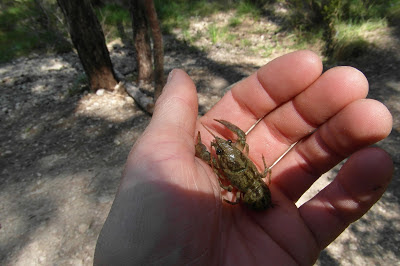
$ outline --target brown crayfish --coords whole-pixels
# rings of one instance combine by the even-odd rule
[[[246,142],[246,134],[239,128],[235,125],[224,120],[216,120],[238,136],[236,141],[222,139],[214,135],[208,128],[203,125],[210,134],[215,138],[211,143],[211,147],[215,148],[216,158],[210,155],[206,147],[201,141],[201,136],[199,131],[195,148],[197,157],[207,162],[212,167],[218,178],[219,183],[222,188],[231,192],[235,187],[237,190],[236,201],[234,202],[224,199],[224,201],[233,205],[237,204],[241,201],[254,210],[265,210],[272,206],[270,190],[262,178],[264,178],[271,175],[271,170],[266,166],[264,156],[262,158],[264,165],[264,172],[260,174],[254,163],[248,157],[249,148]],[[230,185],[223,185],[222,180],[229,179]]]

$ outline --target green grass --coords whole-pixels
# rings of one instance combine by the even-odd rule
[[[218,27],[215,23],[211,23],[208,28],[208,32],[209,38],[212,44],[215,44],[221,42],[233,42],[235,39],[236,41],[236,35],[232,34],[229,33],[229,28],[225,26],[223,27]]]
[[[257,21],[262,15],[260,8],[248,0],[223,1],[219,0],[212,1],[206,0],[154,0],[164,35],[170,33],[175,29],[180,29],[185,42],[193,44],[202,37],[207,37],[214,44],[220,42],[235,43],[244,48],[252,45],[250,41],[245,39],[238,41],[238,37],[234,34],[232,29],[239,27],[247,20]],[[0,5],[0,62],[4,62],[19,56],[24,56],[34,51],[46,51],[50,49],[61,50],[54,41],[56,35],[40,28],[38,21],[39,12],[33,0],[1,0]],[[365,33],[381,28],[387,27],[387,20],[394,25],[400,21],[400,0],[342,0],[338,2],[347,4],[345,9],[341,9],[334,22],[337,33],[335,37],[335,48],[340,50],[340,54],[348,54],[348,50],[363,51],[369,47],[369,41],[365,39]],[[121,36],[116,24],[121,23],[127,31],[128,37],[131,37],[131,21],[129,10],[114,4],[107,4],[100,8],[95,8],[108,42]],[[307,26],[305,22],[300,20],[288,27],[280,29],[288,34],[283,43],[288,43],[292,47],[303,48],[310,44],[323,40],[322,29],[317,26],[311,27]],[[234,12],[225,25],[210,23],[204,32],[190,30],[190,22],[196,19],[209,18],[217,12]],[[42,1],[48,10],[50,15],[56,20],[54,13],[58,12],[55,0]],[[269,55],[273,49],[267,45],[262,49],[264,54]],[[283,3],[304,3],[300,0],[285,1],[279,0]],[[268,29],[258,29],[259,33],[252,32],[252,34],[265,34]],[[57,28],[65,32],[66,28],[61,28],[60,23]],[[298,13],[304,16],[304,11]],[[331,12],[336,11],[334,6]],[[61,13],[56,13],[61,17]]]
[[[126,9],[121,7],[116,4],[108,4],[99,9],[96,9],[96,12],[101,21],[104,20],[104,23],[109,24],[115,24],[118,22],[122,21],[126,23],[130,23],[131,19],[130,15],[129,10]]]
[[[260,18],[261,12],[260,8],[255,5],[249,1],[240,1],[238,6],[237,7],[236,11],[236,15],[240,17],[247,16],[247,15],[250,16],[256,21]]]
[[[29,32],[25,31],[16,31],[10,32],[0,32],[0,62],[6,62],[18,56],[28,55],[36,46],[37,41],[38,43],[38,38],[35,36],[30,36]]]
[[[216,13],[217,12],[222,12],[236,9],[237,19],[232,19],[229,24],[232,28],[241,24],[241,18],[246,15],[250,15],[254,19],[260,17],[260,9],[250,2],[252,1],[245,0],[233,1],[229,3],[222,1],[192,0],[155,0],[155,5],[164,31],[170,32],[174,28],[187,29],[190,24],[190,18],[195,17],[206,17]]]
[[[270,56],[274,51],[275,50],[274,47],[263,45],[263,46],[259,48],[260,52],[262,57],[266,58]]]
[[[334,51],[332,55],[332,59],[340,61],[348,58],[360,56],[368,51],[368,49],[374,46],[373,40],[368,40],[367,34],[372,31],[387,27],[387,21],[384,19],[376,19],[372,20],[369,20],[362,23],[354,24],[343,23],[339,23],[336,27],[337,34],[336,34],[334,46]]]
[[[0,62],[6,62],[14,58],[27,55],[34,51],[45,52],[50,51],[59,51],[61,52],[70,50],[69,44],[60,42],[59,37],[56,32],[43,28],[40,22],[40,11],[35,4],[33,0],[24,0],[14,1],[6,0],[0,3]]]
[[[399,22],[400,24],[400,1],[399,1],[395,4],[393,4],[387,16],[390,23],[394,25],[398,25]]]
[[[343,22],[337,24],[336,28],[337,34],[337,39],[339,40],[345,38],[350,38],[353,36],[360,36],[367,32],[375,30],[381,28],[387,27],[387,21],[384,19],[373,19],[365,21],[364,22],[355,24]]]
[[[114,40],[120,37],[121,39],[125,38],[126,32],[131,32],[132,25],[129,10],[120,6],[116,4],[106,4],[100,8],[96,8],[95,11],[104,33],[107,42]],[[120,32],[117,26],[118,24],[122,25],[124,32]]]
[[[251,41],[245,38],[240,40],[240,44],[242,48],[250,48],[252,43],[251,42]]]
[[[362,0],[348,0],[343,2],[348,2],[348,10],[343,17],[342,21],[363,22],[369,20],[373,20],[385,18],[393,9],[395,6],[399,7],[400,1],[398,0],[372,0],[368,1]]]
[[[220,28],[218,28],[215,24],[211,24],[208,28],[208,31],[209,37],[212,43],[215,44],[221,39]]]
[[[39,38],[30,32],[29,28],[26,27],[23,20],[32,13],[29,7],[29,1],[23,1],[18,5],[14,5],[11,1],[7,1],[1,6],[0,17],[0,62],[4,62],[17,56],[24,55],[26,54],[34,48],[39,40]]]
[[[85,73],[82,73],[78,74],[71,87],[69,88],[68,89],[67,93],[70,97],[81,94],[85,91],[89,91],[90,90],[89,83],[87,77]]]
[[[161,22],[162,28],[164,32],[170,32],[173,28],[188,29],[190,25],[190,17],[204,17],[209,16],[219,11],[227,10],[225,6],[217,1],[196,0],[156,0],[154,1],[158,16]]]
[[[231,44],[238,40],[238,36],[235,34],[230,32],[230,25],[226,26],[218,27],[215,23],[211,23],[213,24],[210,24],[207,31],[209,39],[213,45],[214,44],[223,42],[227,43],[231,43]],[[245,41],[249,41],[247,40],[245,40]],[[244,39],[242,42],[243,43]]]
[[[289,5],[291,8],[286,21],[287,24],[284,30],[295,34],[296,38],[295,43],[295,47],[300,47],[307,43],[312,44],[321,40],[325,42],[325,54],[331,61],[340,60],[354,56],[359,56],[366,52],[369,48],[374,46],[373,41],[368,40],[367,33],[382,28],[386,28],[396,7],[400,10],[400,0],[372,0],[368,1],[362,0],[346,0],[326,1],[326,5],[322,7],[322,1],[315,0],[322,8],[321,15],[322,17],[319,23],[312,20],[312,12],[307,13],[304,8],[303,1],[299,0],[292,0]]]
[[[241,23],[242,25],[242,19],[236,16],[232,17],[229,19],[228,26],[234,28],[240,25]]]

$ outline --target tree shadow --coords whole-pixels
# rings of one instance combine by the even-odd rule
[[[377,100],[385,104],[391,113],[394,119],[394,126],[392,131],[388,137],[375,145],[384,149],[391,155],[394,162],[395,169],[392,181],[387,190],[378,204],[380,207],[372,208],[363,218],[351,225],[349,229],[354,236],[358,239],[356,252],[379,263],[379,258],[385,257],[400,260],[398,249],[399,243],[399,233],[397,224],[398,218],[394,219],[379,210],[385,209],[389,212],[400,205],[400,174],[398,170],[400,167],[400,155],[398,151],[400,148],[400,106],[398,103],[400,100],[399,87],[400,89],[400,79],[399,72],[400,60],[399,53],[394,49],[382,49],[375,47],[356,57],[352,57],[337,63],[339,65],[349,65],[355,67],[365,74],[370,84],[368,98]]]
[[[0,197],[2,201],[0,208],[2,214],[0,218],[1,227],[0,247],[1,251],[0,264],[7,264],[8,260],[17,257],[20,251],[30,247],[35,241],[34,237],[45,229],[49,222],[59,218],[66,202],[75,200],[57,196],[63,194],[68,195],[71,191],[62,191],[62,184],[78,182],[79,191],[74,196],[88,197],[89,201],[94,201],[93,206],[101,205],[103,198],[109,202],[115,194],[123,165],[131,146],[149,121],[149,117],[138,110],[125,120],[113,121],[94,116],[79,115],[76,110],[85,96],[81,94],[71,94],[67,92],[81,72],[79,61],[77,55],[64,55],[55,57],[39,57],[35,66],[29,66],[29,59],[20,59],[11,64],[3,65],[0,76],[3,82],[2,93],[2,102],[0,143],[1,147],[0,166]],[[60,232],[61,242],[68,246],[68,230]],[[128,139],[118,141],[121,135]],[[31,73],[30,67],[37,69]],[[97,236],[91,236],[95,240]],[[51,191],[56,189],[61,191]]]
[[[72,180],[84,171],[89,176],[83,183],[88,201],[99,201],[94,204],[103,207],[102,199],[109,203],[115,194],[118,186],[121,170],[131,147],[151,119],[143,112],[136,110],[132,116],[123,121],[111,121],[103,118],[75,114],[82,97],[80,94],[60,98],[54,90],[65,91],[69,85],[63,82],[74,82],[68,76],[76,76],[82,73],[77,56],[72,57],[66,56],[60,58],[72,67],[59,70],[53,70],[47,66],[45,61],[36,67],[45,69],[37,77],[21,73],[15,77],[11,74],[24,66],[24,59],[15,64],[13,69],[1,72],[0,76],[3,81],[3,101],[11,104],[2,106],[0,129],[0,142],[2,150],[0,161],[0,197],[14,201],[13,212],[5,215],[19,216],[22,223],[18,236],[7,232],[8,239],[2,238],[0,264],[7,264],[9,258],[29,242],[28,240],[53,217],[57,215],[59,206],[45,192],[33,195],[28,195],[36,183],[58,178]],[[228,85],[239,81],[258,68],[254,65],[232,64],[228,65],[216,61],[209,57],[207,53],[174,37],[169,35],[165,53],[169,60],[165,67],[165,75],[173,68],[180,67],[194,77],[199,92],[219,98],[226,92],[226,87],[212,87],[211,81],[218,78],[225,80]],[[392,51],[378,49],[341,63],[355,66],[365,73],[370,82],[371,87],[369,97],[393,106],[389,101],[398,100],[398,90],[390,82],[399,83],[398,71],[399,57]],[[372,216],[361,222],[368,224],[370,219],[380,219],[384,226],[375,234],[369,234],[366,244],[372,251],[371,242],[378,248],[397,254],[398,240],[385,237],[398,234],[395,224],[386,217]],[[386,149],[393,157],[398,170],[400,163],[399,151],[400,128],[395,128],[390,136],[377,145]],[[394,202],[396,206],[400,206],[400,176],[397,170],[392,183],[388,189],[388,195],[383,198],[383,202]],[[326,252],[322,252],[320,262],[338,263]],[[352,232],[362,244],[365,233],[351,227]],[[133,64],[114,64],[118,70],[124,66],[126,74],[134,68]],[[204,114],[210,107],[202,103],[199,107],[199,114]],[[388,107],[394,116],[400,114],[400,108]],[[3,226],[0,231],[10,230],[10,224],[5,224],[0,220]],[[101,228],[102,221],[97,221],[95,232]],[[121,144],[116,141],[122,135],[126,136]],[[10,195],[7,191],[18,192],[23,194]],[[63,243],[69,242],[68,236],[63,236]],[[44,89],[35,92],[34,87]],[[43,205],[49,211],[44,213]],[[369,250],[360,250],[364,254]],[[67,192],[59,190],[60,194]],[[127,56],[121,53],[120,57]]]
[[[326,265],[335,266],[339,266],[340,264],[337,260],[332,257],[327,250],[323,250],[320,254],[319,259],[318,258],[319,265]]]
[[[397,38],[398,41],[400,41],[400,9],[398,6],[396,10],[391,14],[390,14],[388,19],[389,25],[393,30],[392,33],[395,38]]]
[[[148,115],[133,107],[133,115],[124,120],[114,121],[98,116],[89,116],[78,112],[81,102],[85,100],[85,94],[77,93],[68,94],[67,92],[83,72],[77,55],[66,54],[59,56],[39,57],[35,66],[29,66],[29,59],[22,58],[9,65],[4,65],[0,77],[4,84],[0,130],[0,141],[2,149],[0,160],[1,171],[0,176],[0,198],[5,199],[0,206],[1,212],[8,216],[1,218],[2,230],[0,264],[6,264],[17,257],[22,250],[27,249],[35,242],[34,238],[52,221],[61,215],[66,205],[73,204],[72,199],[61,200],[56,196],[67,195],[72,191],[48,191],[53,189],[60,190],[62,185],[53,186],[49,185],[55,180],[59,183],[77,182],[80,190],[73,195],[82,195],[93,206],[109,206],[117,190],[122,168],[131,147],[151,119]],[[199,65],[204,68],[204,73],[225,79],[228,84],[236,82],[245,76],[241,69],[248,66],[237,65],[231,66],[217,63],[207,57],[206,52],[196,51],[176,39],[181,59],[185,66],[187,73]],[[94,220],[86,222],[95,226],[90,231],[98,233],[103,221]],[[208,83],[198,78],[197,85],[200,91],[207,92]],[[65,247],[69,245],[68,229],[66,229],[61,240]],[[126,71],[133,68],[135,64],[113,64],[119,69],[126,67]],[[214,87],[211,92],[221,98],[225,91]],[[171,49],[165,53],[172,57],[176,52]],[[20,223],[15,232],[12,228],[13,223]],[[39,70],[36,75],[29,67]],[[172,69],[166,65],[166,74]],[[118,54],[113,57],[123,57],[124,53]],[[95,215],[88,210],[87,216]],[[95,241],[96,235],[88,241]],[[194,55],[196,59],[192,65]],[[11,201],[12,205],[6,206]]]

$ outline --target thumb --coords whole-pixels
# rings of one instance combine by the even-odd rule
[[[167,138],[169,142],[179,142],[183,141],[187,143],[193,144],[195,124],[196,124],[198,109],[196,88],[193,82],[187,74],[183,70],[175,69],[170,72],[168,77],[168,81],[156,103],[152,119],[147,130],[146,131],[154,133],[158,138]]]
[[[197,117],[197,95],[194,83],[184,71],[176,69],[170,72],[169,79],[156,103],[152,119],[142,135],[136,142],[129,155],[124,172],[124,176],[130,176],[129,171],[141,171],[141,173],[149,173],[155,164],[159,164],[165,162],[171,162],[171,158],[175,159],[180,158],[184,161],[194,156],[194,134]],[[131,180],[128,177],[125,181]]]

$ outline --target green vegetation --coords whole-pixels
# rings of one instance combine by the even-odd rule
[[[229,27],[233,27],[232,28],[239,26],[242,22],[242,21],[239,17],[233,16],[235,17],[231,17],[229,20],[229,24],[228,22]]]
[[[260,18],[261,14],[261,9],[251,1],[240,1],[239,5],[237,5],[236,14],[236,16],[241,17],[247,16],[247,15],[251,17],[255,20],[257,20]]]
[[[229,1],[222,1],[192,0],[154,0],[158,15],[158,16],[162,23],[163,31],[170,32],[173,28],[188,29],[191,18],[198,17],[208,17],[218,12],[226,12],[231,10],[235,10],[237,16],[230,21],[230,26],[233,27],[240,25],[241,20],[244,16],[249,15],[254,19],[259,18],[261,14],[260,9],[250,1],[243,0]]]
[[[393,9],[399,6],[400,0],[334,0],[330,1],[318,0],[295,0],[291,1],[282,1],[288,3],[290,11],[286,19],[287,29],[291,30],[299,36],[299,40],[304,39],[314,43],[320,36],[325,42],[325,54],[333,61],[359,55],[365,52],[371,46],[365,38],[360,29],[364,31],[369,31],[387,26],[387,19],[390,15]]]
[[[109,4],[99,8],[94,9],[96,10],[98,16],[101,17],[105,24],[116,24],[122,21],[126,23],[130,23],[130,14],[128,10],[116,4]]]
[[[57,28],[55,19],[55,15],[51,16],[42,9],[32,0],[20,0],[16,1],[6,0],[0,3],[0,62],[4,62],[16,57],[27,55],[33,51],[54,51],[59,52],[66,51],[71,49],[70,45],[61,38],[59,32],[55,30]],[[54,8],[54,4],[48,3],[49,7]]]
[[[131,32],[132,25],[129,10],[120,6],[116,4],[110,4],[95,8],[96,15],[99,19],[101,25],[107,42],[115,39],[119,37],[123,39],[127,38],[125,31],[129,28],[128,32]]]
[[[73,96],[82,94],[82,92],[90,90],[88,81],[87,76],[85,73],[80,73],[74,81],[74,82],[70,88],[68,88],[68,94],[69,96]]]
[[[292,0],[280,0],[276,1],[258,0],[154,0],[163,32],[170,34],[179,34],[184,41],[191,46],[197,46],[196,42],[202,39],[207,39],[211,44],[224,43],[243,48],[267,56],[280,47],[305,48],[318,43],[325,47],[327,56],[334,60],[339,60],[364,53],[375,45],[366,39],[368,32],[400,23],[400,0]],[[69,50],[68,35],[66,31],[66,25],[62,23],[62,15],[58,8],[55,0],[2,0],[0,4],[0,62],[4,62],[16,57],[27,55],[33,51],[45,52],[50,51],[57,52]],[[112,1],[104,1],[104,3],[113,3],[94,8],[103,28],[107,41],[111,41],[119,37],[132,40],[131,18],[127,8],[119,6]],[[250,26],[264,17],[270,14],[280,21],[273,30],[267,27],[254,29]],[[273,43],[261,43],[257,45],[253,41],[256,35],[272,35],[280,32],[284,34],[277,41],[275,37],[269,38]],[[245,30],[254,37],[239,38],[236,30]],[[227,19],[223,22],[215,19],[220,14],[224,14]],[[282,12],[274,9],[273,2],[278,3]],[[204,45],[200,43],[199,50]],[[199,25],[194,28],[195,22]]]
[[[11,1],[7,1],[1,5],[0,22],[0,61],[5,61],[14,57],[15,56],[24,55],[33,49],[37,47],[37,44],[40,38],[37,34],[31,32],[29,26],[25,21],[30,17],[34,15],[33,11],[29,2],[16,6],[12,5]]]
[[[162,23],[162,27],[165,32],[169,32],[175,28],[188,29],[190,25],[190,17],[205,17],[213,14],[219,11],[226,10],[226,6],[222,4],[217,1],[195,0],[154,0],[158,15],[159,18]]]
[[[391,8],[388,13],[387,18],[390,24],[393,25],[400,25],[400,1],[396,1],[398,2],[394,4],[391,6]]]
[[[369,48],[374,47],[374,43],[369,42],[365,37],[366,33],[388,26],[386,20],[379,19],[377,20],[372,20],[366,21],[362,23],[352,24],[348,24],[343,22],[336,25],[336,38],[332,55],[331,56],[332,60],[344,60],[347,58],[351,58],[356,57],[363,54],[367,52]]]
[[[228,34],[228,28],[226,27],[219,27],[214,23],[213,23],[209,25],[208,29],[209,39],[210,39],[212,44],[214,44],[228,40],[232,40],[232,38],[235,38],[234,35],[230,34]]]

